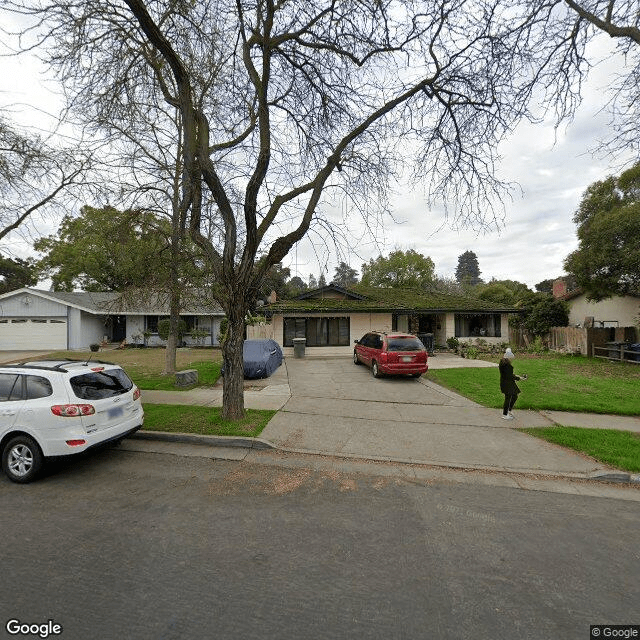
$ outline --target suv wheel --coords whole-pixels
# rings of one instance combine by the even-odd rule
[[[372,366],[372,371],[373,377],[377,378],[381,377],[381,375],[379,371],[378,365],[376,361],[373,361]]]
[[[358,356],[356,351],[354,349],[353,360],[355,365],[359,365],[360,363]]]
[[[2,453],[2,468],[11,481],[19,483],[27,483],[33,480],[37,476],[41,469],[43,464],[43,456],[37,443],[31,438],[25,435],[20,435],[10,440],[6,445]]]

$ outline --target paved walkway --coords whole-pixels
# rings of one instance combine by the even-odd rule
[[[387,461],[397,461],[452,468],[490,470],[584,478],[610,474],[612,469],[589,458],[519,432],[518,428],[547,426],[555,424],[584,427],[615,428],[640,432],[640,418],[552,412],[514,411],[516,421],[503,421],[499,410],[484,408],[425,379],[384,378],[374,379],[367,368],[354,365],[349,357],[289,358],[271,378],[261,381],[246,381],[245,404],[248,408],[280,409],[262,433],[261,439],[284,451],[319,454]],[[171,403],[221,406],[222,388],[177,392],[143,392],[143,401],[150,403]],[[460,359],[448,354],[430,358],[430,368],[456,366],[495,366],[490,363]]]

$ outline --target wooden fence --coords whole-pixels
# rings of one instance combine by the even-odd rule
[[[607,343],[632,343],[639,342],[636,327],[597,328],[553,327],[543,341],[547,347],[551,350],[563,353],[570,353],[609,358],[609,352],[611,352],[611,359],[615,359],[614,349],[620,350],[620,346],[613,348]],[[510,342],[518,349],[526,349],[533,341],[533,337],[521,330],[511,330],[510,335]],[[623,359],[635,362],[635,357],[639,353],[625,348],[623,350]]]
[[[592,345],[592,357],[613,360],[629,362],[640,364],[640,350],[630,349],[628,348],[626,343],[620,344],[613,344],[606,346],[600,346]]]

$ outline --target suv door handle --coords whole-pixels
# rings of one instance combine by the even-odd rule
[[[0,412],[0,415],[5,416],[11,416],[16,415],[17,412],[13,410],[5,410]]]

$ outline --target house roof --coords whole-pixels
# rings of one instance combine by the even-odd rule
[[[24,288],[0,295],[0,300],[19,295],[33,295],[50,301],[57,302],[90,313],[98,315],[108,314],[153,315],[169,315],[169,302],[168,297],[154,292],[140,292],[123,294],[116,292],[72,292],[48,291],[30,288]],[[209,303],[192,295],[184,301],[184,307],[180,315],[224,315],[223,311],[217,304]]]
[[[444,312],[491,313],[522,313],[521,309],[467,296],[425,291],[416,289],[409,289],[366,287],[359,285],[347,290],[333,285],[326,286],[303,294],[293,299],[278,301],[263,308],[268,315],[287,312],[370,312],[374,311],[398,313],[405,312],[431,313]],[[344,294],[341,298],[335,297],[335,293]]]

